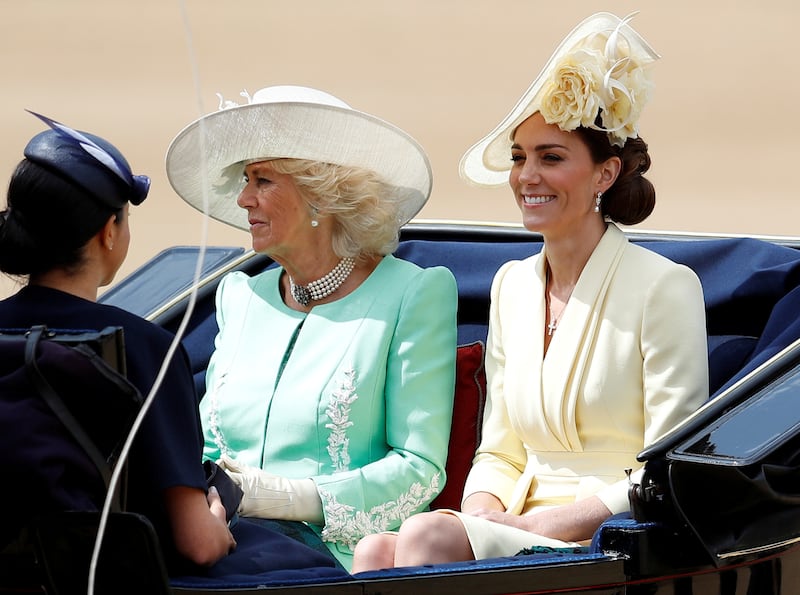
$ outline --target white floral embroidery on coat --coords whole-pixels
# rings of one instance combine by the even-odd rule
[[[321,533],[323,541],[340,542],[352,550],[360,539],[369,534],[378,533],[398,527],[405,519],[414,514],[431,501],[439,492],[440,473],[436,473],[432,478],[428,488],[416,482],[396,500],[377,505],[368,511],[360,511],[349,505],[338,502],[333,494],[320,487],[319,492],[322,500],[325,518],[325,526]]]
[[[359,398],[355,391],[355,372],[352,368],[344,372],[345,378],[337,390],[333,391],[325,413],[331,421],[324,426],[331,430],[328,440],[327,451],[331,459],[334,473],[348,471],[351,460],[349,453],[349,439],[345,431],[354,424],[350,420],[351,404]]]
[[[227,374],[225,373],[216,381],[208,397],[210,397],[209,420],[209,428],[214,438],[214,442],[219,450],[221,455],[232,455],[220,426],[219,403],[218,392],[224,384]]]

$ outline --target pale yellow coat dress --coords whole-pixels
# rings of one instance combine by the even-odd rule
[[[700,406],[708,397],[708,376],[704,305],[701,284],[693,271],[632,243],[611,223],[584,269],[564,311],[544,358],[545,286],[544,253],[503,265],[493,282],[486,364],[489,388],[481,442],[465,486],[464,498],[475,492],[489,492],[500,498],[509,513],[529,514],[596,494],[613,514],[629,510],[627,469],[632,470],[634,482],[642,471],[635,455]],[[467,530],[476,558],[510,555],[532,545],[568,545],[517,529],[456,512]]]

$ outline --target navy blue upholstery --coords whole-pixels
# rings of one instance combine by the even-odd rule
[[[706,302],[711,394],[717,393],[800,336],[800,250],[752,239],[735,239],[642,241],[641,245],[692,268],[700,277]],[[505,261],[524,258],[539,251],[542,245],[535,242],[505,242],[426,240],[408,240],[401,243],[396,255],[425,267],[440,265],[448,267],[455,275],[459,288],[458,335],[459,345],[486,339],[490,285],[494,274]],[[412,574],[524,566],[552,563],[556,559],[588,559],[602,557],[603,526],[586,553],[567,553],[539,554],[409,569],[394,569],[362,574],[358,578],[391,578]],[[206,297],[205,303],[198,304],[199,316],[183,340],[193,365],[200,394],[204,391],[203,375],[213,346],[213,338],[217,330],[213,312],[213,298]],[[608,527],[626,526],[636,522],[624,516],[609,519]]]

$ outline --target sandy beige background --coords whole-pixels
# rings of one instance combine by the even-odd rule
[[[799,235],[797,188],[800,79],[797,46],[800,5],[793,0],[675,0],[655,2],[621,0],[557,2],[523,0],[71,0],[0,0],[0,130],[0,183],[4,187],[29,138],[43,129],[39,121],[24,112],[26,107],[110,139],[127,155],[136,173],[148,173],[154,180],[149,200],[133,211],[133,245],[121,278],[169,245],[201,243],[205,219],[174,195],[164,175],[163,158],[169,142],[181,128],[203,113],[217,109],[216,91],[236,100],[239,92],[276,84],[301,84],[320,87],[407,130],[429,151],[435,175],[433,195],[420,217],[518,221],[508,189],[487,190],[468,187],[457,176],[457,162],[464,150],[491,129],[523,92],[563,36],[584,17],[601,9],[623,15],[640,10],[632,25],[663,55],[655,70],[656,93],[641,122],[641,134],[649,142],[654,163],[651,175],[660,195],[656,210],[639,228],[786,235]],[[249,235],[212,221],[208,225],[208,243],[249,246]],[[8,281],[0,282],[0,294],[10,291]]]

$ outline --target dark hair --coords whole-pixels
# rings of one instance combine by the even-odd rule
[[[9,182],[6,211],[0,212],[0,270],[10,275],[35,275],[59,268],[77,270],[83,263],[85,245],[105,224],[110,216],[116,214],[119,219],[124,212],[102,204],[88,196],[86,191],[60,175],[37,163],[24,159],[16,167]]]
[[[643,174],[649,170],[651,163],[646,142],[640,138],[628,138],[622,148],[611,144],[606,132],[583,127],[579,127],[575,130],[588,146],[593,161],[598,164],[614,156],[619,157],[622,163],[620,172],[614,184],[603,194],[601,202],[601,214],[611,220],[626,225],[633,225],[644,221],[653,211],[655,204],[655,188]]]

